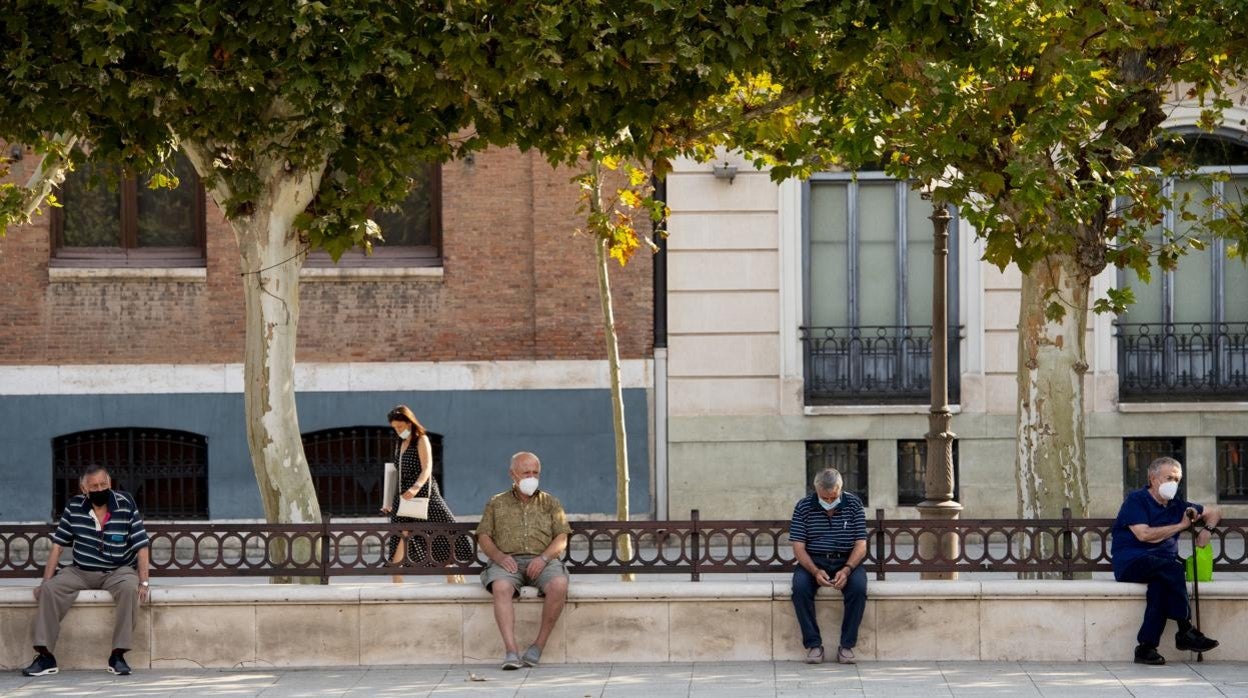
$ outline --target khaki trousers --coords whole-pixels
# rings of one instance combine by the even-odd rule
[[[115,616],[111,649],[130,649],[139,603],[138,593],[139,583],[137,572],[128,566],[105,572],[83,570],[73,564],[61,569],[54,577],[43,584],[38,603],[38,609],[34,625],[34,646],[44,646],[53,651],[58,638],[62,620],[77,598],[79,591],[86,589],[105,589],[111,594],[115,602]]]

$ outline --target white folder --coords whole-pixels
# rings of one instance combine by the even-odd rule
[[[387,462],[383,467],[383,499],[382,508],[391,506],[397,490],[398,478],[398,473],[395,464]]]

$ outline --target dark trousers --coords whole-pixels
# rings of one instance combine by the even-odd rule
[[[808,649],[822,646],[822,639],[816,618],[815,605],[815,596],[820,587],[814,576],[800,565],[793,575],[791,598],[802,634],[803,646]],[[840,636],[840,646],[852,649],[856,644],[858,631],[865,609],[867,594],[867,579],[865,571],[859,565],[850,575],[845,587],[841,591],[844,602],[844,610]],[[846,557],[826,558],[812,555],[813,563],[833,576],[845,565]]]
[[[1117,581],[1147,584],[1146,605],[1142,624],[1137,635],[1137,641],[1141,644],[1158,647],[1167,619],[1183,621],[1190,619],[1190,611],[1183,563],[1176,558],[1159,555],[1145,555],[1129,563],[1123,570],[1114,570]]]

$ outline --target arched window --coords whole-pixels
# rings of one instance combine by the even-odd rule
[[[378,516],[382,505],[383,489],[382,478],[384,463],[392,460],[396,437],[392,428],[379,426],[357,426],[323,430],[302,435],[305,453],[316,490],[322,513],[344,517],[359,517]],[[433,477],[442,487],[442,436],[429,432],[433,458]]]
[[[1208,244],[1182,256],[1173,270],[1153,268],[1147,283],[1131,270],[1119,271],[1118,286],[1131,289],[1136,300],[1117,321],[1121,401],[1174,400],[1241,400],[1248,396],[1248,305],[1241,300],[1248,297],[1248,268],[1240,260],[1227,258],[1227,241],[1198,233]],[[1164,192],[1178,200],[1187,199],[1186,211],[1169,209],[1146,239],[1155,247],[1172,238],[1197,233],[1197,220],[1220,216],[1224,205],[1241,208],[1248,199],[1248,145],[1244,140],[1201,135],[1168,145],[1162,152],[1178,152],[1198,167],[1198,176],[1188,179],[1168,178],[1162,183]]]
[[[53,517],[59,516],[68,500],[79,492],[79,477],[89,465],[101,465],[109,470],[114,488],[133,494],[142,516],[150,520],[173,519],[208,519],[207,445],[205,436],[181,431],[131,427],[85,431],[53,438]]]

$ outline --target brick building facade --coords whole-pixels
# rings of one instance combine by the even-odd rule
[[[313,255],[303,271],[298,351],[301,429],[384,425],[384,413],[394,402],[407,402],[441,439],[445,487],[456,512],[476,513],[487,495],[506,486],[506,455],[525,448],[544,457],[555,490],[575,512],[589,513],[613,510],[613,457],[600,308],[591,241],[573,233],[580,225],[571,171],[555,171],[537,154],[497,149],[440,168],[441,257],[415,267],[353,257],[338,267]],[[244,324],[238,248],[229,226],[209,198],[206,206],[203,262],[196,267],[110,266],[58,260],[50,215],[41,216],[0,239],[0,425],[0,474],[31,490],[26,503],[0,504],[0,520],[45,519],[59,437],[108,429],[155,427],[208,436],[207,482],[211,518],[248,518],[260,515],[246,452],[240,393]],[[635,502],[649,501],[647,378],[651,372],[652,323],[651,259],[640,253],[626,269],[613,265],[612,280],[621,354],[625,360]],[[25,178],[36,163],[26,157],[10,176]]]

